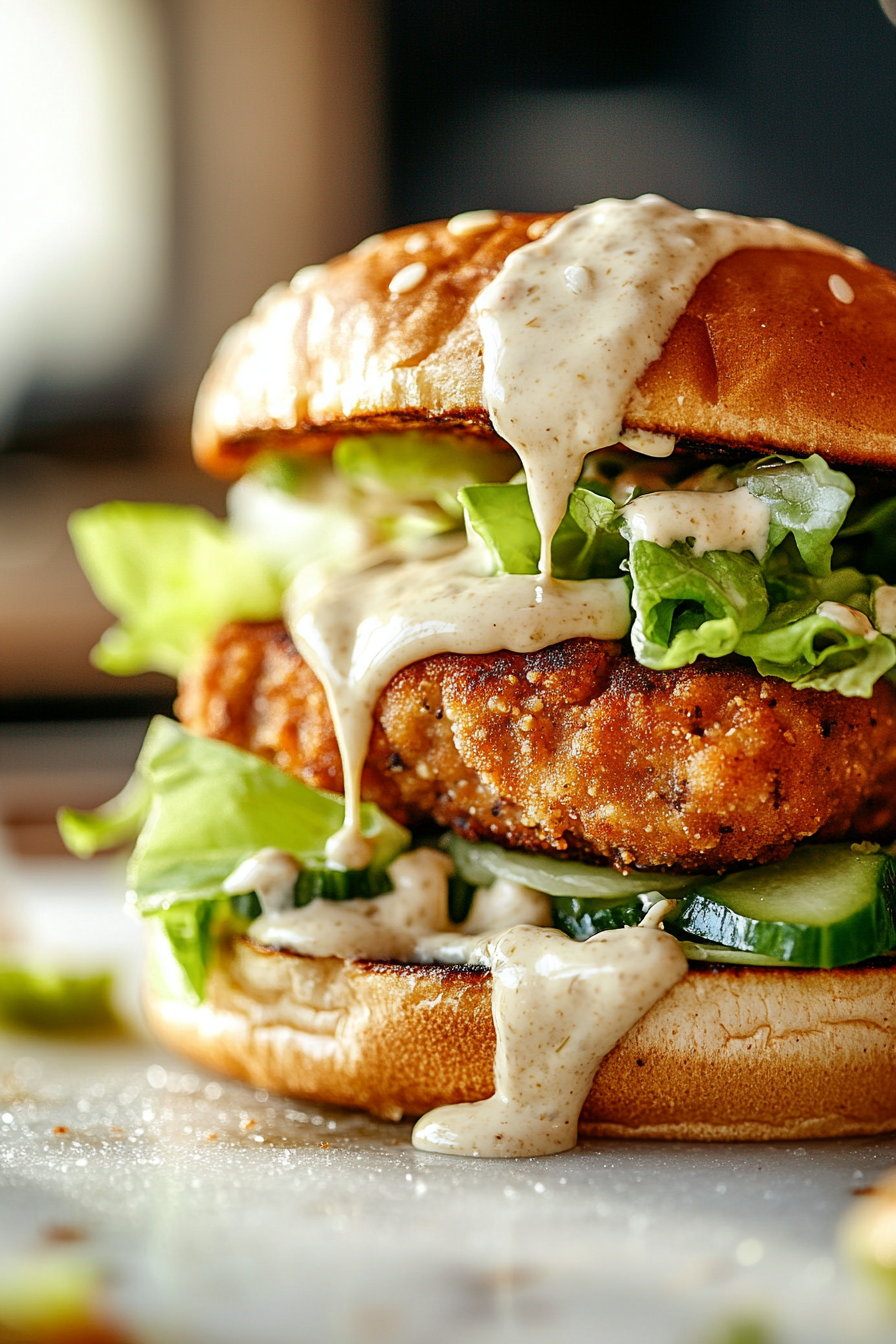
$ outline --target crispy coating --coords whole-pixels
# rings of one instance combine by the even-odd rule
[[[441,655],[413,664],[395,677],[380,697],[363,784],[364,794],[402,822],[435,821],[466,836],[535,851],[557,851],[628,867],[707,871],[783,858],[801,838],[885,837],[896,821],[896,693],[882,681],[869,700],[798,690],[737,660],[705,660],[670,673],[646,670],[614,643],[577,638],[532,654]],[[182,684],[177,711],[189,730],[252,750],[312,786],[342,791],[340,759],[323,690],[281,623],[233,623],[222,630]]]

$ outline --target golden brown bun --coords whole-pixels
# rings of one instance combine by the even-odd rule
[[[896,1129],[896,969],[880,966],[821,971],[729,967],[692,970],[617,1045],[601,1066],[579,1122],[581,1136],[710,1140],[797,1139],[883,1133]],[[164,1043],[208,1067],[280,1093],[364,1109],[393,1120],[441,1105],[491,1096],[494,1043],[488,971],[463,967],[402,965],[310,958],[262,949],[243,938],[226,951],[210,978],[206,1001],[198,1006],[148,993],[148,1020]]]
[[[194,450],[199,463],[216,476],[235,477],[259,450],[321,452],[343,433],[419,428],[467,433],[499,445],[483,403],[480,334],[471,304],[510,254],[560,217],[504,214],[494,227],[458,238],[442,222],[395,230],[270,291],[223,340],[199,391],[194,422]],[[832,460],[891,467],[896,460],[896,276],[872,264],[816,252],[746,249],[724,259],[699,285],[658,360],[645,373],[628,408],[625,425],[742,448],[768,446],[797,453],[819,451]],[[418,261],[426,267],[425,278],[405,293],[391,294],[388,285],[399,270]],[[827,281],[834,271],[848,281],[856,296],[850,305],[835,300]]]

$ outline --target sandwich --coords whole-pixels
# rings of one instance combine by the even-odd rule
[[[194,509],[112,502],[72,517],[73,544],[98,596],[119,620],[93,653],[98,666],[119,676],[154,668],[180,677],[175,719],[154,720],[128,789],[96,813],[62,813],[62,836],[81,855],[135,838],[127,897],[147,933],[146,1012],[160,1040],[202,1064],[278,1092],[417,1120],[413,1143],[432,1152],[522,1156],[566,1150],[582,1135],[717,1140],[879,1134],[896,1128],[896,866],[888,848],[896,829],[896,278],[851,248],[787,223],[685,209],[648,195],[546,216],[477,211],[380,235],[270,291],[222,340],[198,393],[192,438],[198,463],[231,484],[226,522]]]

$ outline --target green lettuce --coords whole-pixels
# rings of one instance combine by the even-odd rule
[[[61,837],[69,851],[80,858],[88,858],[101,851],[118,847],[136,839],[147,817],[150,801],[150,793],[147,783],[140,775],[135,773],[121,792],[106,803],[91,811],[83,811],[67,808],[60,809],[57,815],[57,822]]]
[[[136,766],[136,783],[95,815],[62,811],[59,830],[72,850],[84,858],[107,843],[120,843],[126,824],[133,828],[139,815],[131,800],[143,791],[143,824],[127,869],[128,900],[139,914],[157,918],[166,935],[169,953],[193,993],[201,997],[215,944],[222,927],[244,928],[257,911],[256,901],[225,895],[223,881],[247,858],[266,846],[285,850],[310,868],[326,865],[325,844],[344,822],[344,800],[310,788],[262,759],[228,744],[192,735],[172,720],[157,716],[151,724]],[[410,844],[410,834],[371,803],[364,803],[361,816],[362,832],[375,846],[370,870],[380,873]],[[380,881],[371,890],[384,889]]]
[[[733,469],[731,473],[738,486],[747,486],[751,494],[765,502],[770,512],[769,551],[773,551],[791,534],[808,573],[817,576],[827,574],[831,570],[832,543],[843,525],[856,491],[848,476],[830,468],[821,456],[812,455],[807,458],[767,457]]]
[[[333,467],[355,488],[365,493],[387,495],[399,500],[416,501],[432,500],[453,518],[460,519],[463,513],[456,496],[462,487],[476,483],[506,481],[517,470],[518,460],[512,452],[458,446],[456,439],[409,432],[395,435],[386,434],[344,438],[337,443],[333,455]]]
[[[675,542],[667,549],[647,540],[633,543],[629,564],[633,587],[632,602],[636,618],[630,635],[636,658],[645,666],[663,671],[694,662],[698,656],[719,657],[732,653],[744,633],[761,625],[769,608],[768,594],[760,565],[750,552],[709,551],[698,557],[686,542]]]
[[[778,677],[791,683],[798,689],[836,691],[845,696],[871,697],[876,681],[896,664],[896,646],[891,639],[877,632],[869,639],[845,630],[831,618],[816,611],[786,623],[781,622],[780,610],[776,610],[762,627],[741,637],[735,651],[752,659],[761,675]]]
[[[181,901],[220,897],[224,880],[245,859],[265,847],[281,848],[306,865],[325,864],[325,844],[344,822],[344,799],[308,787],[261,758],[225,743],[192,735],[169,718],[154,718],[137,762],[137,771],[150,790],[149,810],[128,867],[129,897],[141,913],[162,909]],[[362,831],[374,844],[373,866],[383,868],[410,843],[409,833],[370,803],[362,806]]]
[[[230,619],[270,619],[280,614],[282,583],[268,562],[225,524],[200,508],[149,503],[110,502],[73,514],[68,525],[77,556],[100,601],[119,619],[119,624],[106,632],[92,654],[93,663],[104,671],[123,676],[153,669],[176,677],[209,637]]]
[[[540,539],[526,484],[469,485],[458,493],[470,528],[485,543],[496,573],[537,574],[539,565]],[[552,542],[552,569],[556,578],[575,580],[617,577],[628,546],[619,531],[615,506],[598,488],[586,484],[573,490],[566,513]]]

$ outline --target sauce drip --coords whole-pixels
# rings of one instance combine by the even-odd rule
[[[817,234],[777,220],[759,220],[706,210],[691,212],[652,194],[630,201],[607,199],[579,208],[556,222],[542,238],[511,253],[495,278],[479,295],[476,307],[483,343],[485,399],[494,428],[518,453],[524,465],[535,519],[541,535],[541,573],[550,574],[550,546],[587,453],[618,442],[624,415],[638,379],[655,360],[697,286],[719,260],[743,248],[801,248],[857,259],[862,255]]]
[[[861,612],[847,605],[831,601],[823,601],[817,606],[816,611],[819,616],[825,617],[837,624],[845,631],[850,634],[859,636],[870,642],[876,638],[878,632],[866,616]]]
[[[576,1145],[579,1115],[601,1060],[625,1033],[687,972],[687,961],[677,940],[655,927],[637,927],[605,931],[579,944],[557,930],[518,926],[487,941],[487,952],[492,974],[492,1010],[497,1038],[494,1096],[483,1101],[439,1107],[418,1120],[411,1139],[415,1147],[426,1151],[485,1157],[531,1157],[566,1151]]]
[[[693,554],[700,556],[711,550],[739,552],[750,550],[760,561],[767,550],[770,521],[769,506],[744,486],[723,493],[686,490],[660,491],[643,495],[622,509],[632,541],[649,541],[664,547],[693,538]]]
[[[292,905],[296,881],[301,868],[295,857],[275,847],[265,847],[243,861],[223,883],[223,890],[230,895],[256,893],[265,915],[285,910]]]
[[[628,590],[624,580],[561,581],[528,575],[481,576],[471,573],[470,551],[441,560],[385,566],[333,582],[310,596],[300,581],[288,591],[284,614],[296,645],[325,687],[343,764],[346,807],[344,827],[328,842],[327,855],[332,863],[348,868],[364,866],[370,860],[370,844],[360,835],[359,820],[361,776],[372,729],[374,708],[383,689],[398,671],[419,659],[445,652],[475,654],[506,649],[525,654],[577,636],[619,640],[627,633],[630,622]]]
[[[896,586],[882,585],[876,589],[873,595],[873,608],[876,628],[884,634],[890,636],[896,636]]]
[[[253,941],[272,948],[285,949],[308,956],[407,961],[414,959],[420,937],[450,930],[447,880],[453,866],[446,854],[423,848],[401,855],[388,868],[394,891],[376,898],[333,901],[317,898],[302,908],[266,911],[248,930]]]

